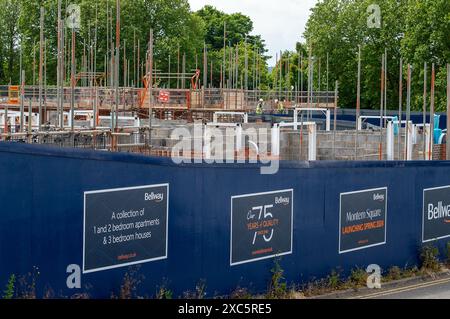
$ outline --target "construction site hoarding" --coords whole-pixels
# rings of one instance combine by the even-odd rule
[[[135,210],[153,208],[150,220],[167,214],[165,200],[157,206],[155,202],[144,203],[141,196],[148,192],[150,199],[162,192],[166,196],[164,185],[160,191],[155,185],[170,183],[170,206],[168,232],[151,229],[152,238],[141,242],[150,249],[159,244],[158,252],[127,261],[140,263],[166,255],[167,233],[169,238],[167,258],[131,267],[143,281],[136,294],[142,296],[156,292],[165,283],[175,296],[183,296],[184,292],[193,291],[203,278],[207,285],[207,298],[231,293],[238,287],[247,288],[254,294],[265,294],[275,261],[279,262],[285,281],[300,286],[319,278],[326,278],[332,269],[341,269],[346,277],[355,266],[363,267],[376,262],[383,270],[393,266],[420,266],[421,262],[417,252],[422,247],[423,199],[424,190],[450,184],[450,161],[399,162],[395,161],[350,161],[280,162],[280,171],[275,175],[260,175],[260,164],[175,164],[169,159],[121,153],[103,152],[18,143],[0,143],[0,173],[9,186],[0,188],[3,217],[0,227],[0,286],[6,286],[11,274],[22,277],[39,266],[39,277],[36,283],[38,297],[50,288],[62,296],[78,296],[85,293],[92,298],[110,298],[112,293],[116,294],[130,270],[125,261],[117,262],[117,256],[127,255],[124,242],[116,245],[115,251],[103,248],[102,235],[86,236],[86,256],[90,246],[92,255],[83,260],[83,230],[98,226],[109,223],[111,210],[98,205],[105,202],[110,208]],[[339,255],[340,194],[359,190],[367,193],[343,195],[343,206],[355,203],[353,211],[381,208],[381,215],[372,221],[388,221],[384,230],[368,230],[359,234],[379,245],[386,238],[386,244]],[[248,230],[247,214],[252,208],[274,203],[276,196],[282,202],[291,199],[288,205],[265,210],[279,220],[279,226],[259,229],[264,232],[274,230],[272,239],[267,245],[259,234],[256,242],[261,248],[252,246],[255,231]],[[342,250],[369,246],[355,246],[354,238],[349,241],[342,236]],[[441,239],[432,242],[444,255],[448,239]],[[268,258],[260,261],[251,252],[271,247],[273,252],[257,256]],[[153,185],[140,190],[120,191],[118,187],[134,187],[140,185]],[[83,216],[85,191],[104,190],[99,194],[86,194],[86,222]],[[80,286],[67,286],[68,279],[78,277]],[[387,186],[389,197],[376,196],[386,194],[386,190],[368,191]],[[233,261],[236,265],[230,266],[230,247],[232,243]],[[121,268],[98,271],[101,267],[115,267]],[[383,207],[388,202],[389,215]],[[277,253],[284,253],[283,258],[277,258]],[[275,190],[273,194],[257,195]],[[131,202],[133,195],[139,199]]]

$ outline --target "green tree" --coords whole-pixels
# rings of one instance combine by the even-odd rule
[[[191,12],[188,0],[121,0],[121,52],[120,75],[123,71],[123,49],[126,48],[126,57],[132,70],[132,77],[135,78],[134,70],[137,63],[136,41],[140,38],[140,63],[144,63],[145,56],[151,28],[154,32],[155,52],[155,64],[160,67],[166,67],[168,54],[176,55],[178,48],[189,57],[193,57],[202,47],[204,36],[204,30],[203,21]],[[24,56],[24,66],[28,84],[37,83],[37,79],[39,55],[40,11],[42,5],[45,9],[45,17],[44,30],[47,47],[47,79],[50,84],[55,84],[56,80],[57,20],[57,0],[36,1],[22,0],[1,0],[0,5],[1,13],[7,13],[16,19],[0,16],[1,21],[8,20],[9,24],[1,22],[1,28],[9,27],[15,33],[1,32],[4,36],[0,52],[0,58],[3,62],[0,67],[4,67],[7,49],[5,43],[14,43],[15,58],[9,71],[15,75],[14,80],[18,80],[17,52],[21,46]],[[81,71],[83,58],[88,55],[90,47],[94,45],[97,37],[96,55],[97,59],[97,71],[104,71],[106,55],[111,56],[111,45],[115,48],[116,0],[76,0],[71,2],[81,6],[81,28],[76,31],[76,49],[77,71]],[[66,72],[69,72],[70,58],[69,46],[71,35],[71,30],[65,27],[66,39]],[[0,72],[0,80],[5,83],[5,76],[2,68]],[[13,11],[8,8],[9,3],[16,3],[21,5],[11,5],[18,11]],[[64,19],[67,1],[62,1]],[[192,59],[187,62],[193,65]]]
[[[242,14],[241,13],[227,14],[211,6],[206,6],[195,13],[205,22],[205,32],[206,30],[205,40],[211,49],[216,50],[221,50],[224,46],[224,29],[226,23],[226,35],[227,45],[234,46],[244,41],[246,37],[250,40],[249,42],[260,45],[261,43],[259,36],[251,36],[250,34],[253,30],[253,23],[249,17]]]
[[[253,24],[250,18],[239,13],[227,14],[208,6],[197,12],[192,12],[187,0],[121,0],[120,59],[120,73],[121,85],[124,84],[123,73],[125,62],[129,65],[129,76],[132,82],[141,81],[137,77],[137,69],[145,69],[145,62],[151,28],[154,33],[154,64],[156,69],[163,72],[181,70],[182,57],[186,55],[186,72],[193,74],[196,67],[202,69],[203,46],[205,42],[208,49],[208,60],[213,63],[214,85],[220,85],[220,69],[223,62],[223,24],[227,23],[227,55],[231,48],[239,47],[239,80],[242,75],[244,54],[241,49],[244,45],[246,38],[249,51],[249,66],[253,60],[254,48],[260,49],[259,64],[262,84],[266,82],[266,51],[264,42],[259,35],[251,35]],[[40,51],[40,7],[45,8],[44,25],[47,71],[46,78],[49,85],[56,85],[57,53],[57,14],[58,0],[0,0],[0,83],[19,82],[19,52],[23,51],[23,62],[27,84],[38,84],[38,78]],[[116,0],[75,0],[70,2],[81,6],[81,27],[76,32],[76,64],[77,72],[84,71],[89,63],[90,52],[95,52],[96,69],[98,73],[107,69],[115,50],[116,30]],[[70,78],[71,47],[71,30],[65,26],[65,79],[67,84]],[[69,3],[62,0],[62,17],[67,18],[66,7]],[[249,71],[250,83],[252,83],[251,74]],[[140,51],[136,50],[139,42]],[[210,74],[210,64],[208,68]]]
[[[0,71],[0,77],[4,76],[5,80],[9,82],[16,80],[16,74],[14,74],[14,70],[18,62],[17,55],[17,43],[19,39],[18,24],[18,20],[20,9],[20,1],[16,0],[3,0],[3,9],[0,13],[1,37],[1,49],[2,54],[0,54],[4,59]]]
[[[446,0],[413,0],[408,2],[405,21],[405,33],[401,45],[403,56],[414,66],[415,80],[413,83],[414,101],[415,108],[419,110],[422,103],[421,93],[423,86],[423,65],[426,60],[429,64],[427,72],[431,72],[431,64],[434,63],[437,72],[436,79],[436,106],[437,110],[442,111],[446,109],[446,63],[450,63],[450,39],[449,35],[450,27],[450,2]],[[430,85],[430,73],[428,76],[428,88]]]
[[[239,13],[227,14],[211,6],[205,6],[194,14],[203,20],[205,31],[205,42],[208,49],[208,57],[209,63],[213,62],[213,83],[217,88],[220,84],[221,75],[223,71],[224,52],[225,54],[225,86],[230,85],[230,77],[234,79],[233,86],[238,88],[245,87],[247,77],[247,87],[251,89],[256,85],[256,73],[258,76],[259,88],[267,88],[269,76],[267,70],[267,63],[268,57],[264,54],[267,52],[264,41],[260,35],[252,35],[253,27],[253,23],[249,17]],[[236,66],[236,54],[237,56],[237,75],[232,73]],[[247,64],[247,73],[245,70],[245,58],[246,54],[248,59]],[[225,49],[224,46],[224,32],[226,29],[226,34]]]
[[[304,36],[307,40],[306,44],[312,51],[314,56],[323,60],[328,52],[330,59],[330,79],[340,81],[340,106],[353,108],[356,104],[357,60],[359,44],[361,46],[362,68],[362,107],[377,109],[380,104],[380,94],[381,56],[387,50],[388,68],[387,86],[388,92],[388,108],[397,110],[399,93],[398,86],[400,56],[404,61],[404,76],[406,72],[406,64],[410,63],[414,66],[412,89],[412,110],[422,109],[423,67],[424,62],[436,63],[437,73],[437,109],[443,109],[445,104],[445,65],[449,60],[449,51],[450,41],[448,35],[450,19],[450,3],[446,0],[425,0],[381,0],[377,2],[381,10],[381,28],[369,28],[367,22],[369,15],[368,8],[374,2],[370,0],[325,0],[318,3],[312,10]],[[314,83],[317,87],[317,75]]]

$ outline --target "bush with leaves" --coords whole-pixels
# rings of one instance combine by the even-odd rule
[[[436,247],[430,244],[422,247],[420,253],[421,266],[422,270],[426,270],[437,271],[440,269],[439,258],[438,260],[439,253],[439,249]]]
[[[3,299],[14,299],[15,289],[16,278],[14,274],[12,274],[9,279],[3,294]]]

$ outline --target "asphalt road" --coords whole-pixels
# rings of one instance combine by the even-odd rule
[[[401,287],[384,291],[380,291],[357,297],[359,299],[450,299],[450,278],[446,278],[440,280],[425,282],[413,285]]]

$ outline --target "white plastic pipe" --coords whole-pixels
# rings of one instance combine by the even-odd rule
[[[412,160],[413,148],[414,143],[413,142],[414,129],[415,129],[413,124],[410,120],[407,125],[407,129],[408,139],[407,137],[408,142],[407,149],[406,160],[408,161]]]
[[[273,156],[279,156],[280,154],[280,126],[279,128],[278,124],[275,124],[272,129],[271,132],[271,152]]]
[[[394,131],[393,122],[391,121],[389,121],[387,125],[387,133],[386,137],[387,139],[386,144],[387,160],[394,160]]]
[[[298,127],[297,122],[298,124],[298,114],[297,110],[294,110],[294,130],[297,131]]]
[[[237,126],[236,129],[236,149],[237,151],[241,151],[242,149],[242,126]]]
[[[432,158],[431,154],[430,141],[430,124],[426,124],[424,128],[425,147],[426,153],[425,160],[433,159]]]
[[[326,112],[326,131],[328,131],[328,133],[331,129],[331,111],[328,109]]]
[[[205,126],[204,135],[204,145],[203,149],[204,155],[207,160],[211,159],[211,131],[209,127],[207,126]]]
[[[317,153],[316,149],[317,147],[317,128],[315,123],[308,125],[308,160],[311,161],[315,161],[317,157],[316,155]]]

